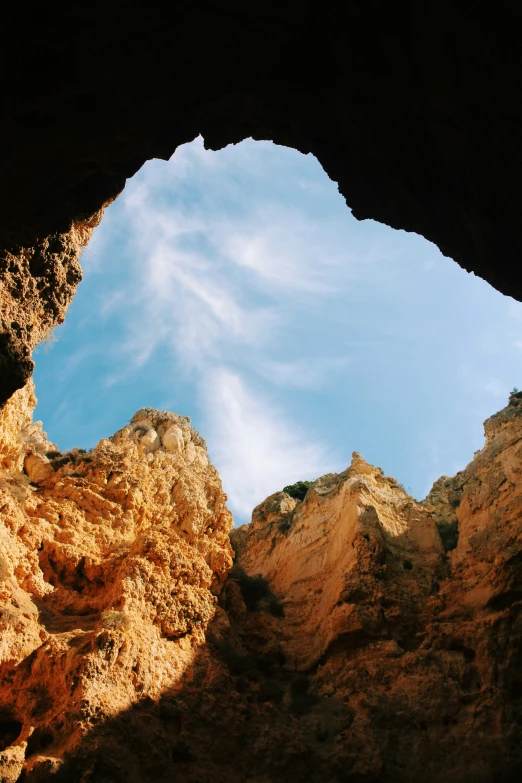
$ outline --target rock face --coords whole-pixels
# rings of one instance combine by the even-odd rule
[[[91,729],[143,700],[158,699],[165,690],[176,684],[190,667],[215,612],[216,596],[232,562],[228,533],[232,523],[216,471],[208,462],[205,444],[186,418],[147,409],[138,412],[130,424],[88,453],[77,450],[61,456],[38,428],[28,426],[34,396],[29,388],[17,393],[7,406],[2,445],[6,466],[0,481],[0,633],[0,781],[16,781],[22,773],[30,779],[43,780],[60,773],[63,758],[82,744],[82,739]],[[184,447],[175,453],[162,447],[161,436],[174,430],[181,432]]]
[[[25,384],[33,372],[32,351],[41,340],[49,336],[52,329],[63,322],[67,310],[83,274],[78,259],[83,248],[88,242],[103,213],[101,209],[88,219],[77,219],[68,230],[37,241],[30,247],[16,248],[0,253],[0,405]]]
[[[174,781],[232,783],[325,782],[440,783],[508,783],[519,779],[522,768],[522,394],[512,395],[508,407],[485,422],[486,445],[455,478],[441,477],[424,503],[418,503],[396,482],[355,454],[348,470],[316,480],[301,502],[280,491],[255,508],[251,524],[233,531],[234,568],[228,534],[231,521],[216,471],[209,465],[204,443],[185,418],[144,408],[127,426],[89,452],[58,455],[38,426],[28,424],[34,396],[29,388],[18,393],[4,410],[2,440],[0,600],[2,628],[0,682],[0,781]]]
[[[80,276],[70,242],[71,227],[81,226],[121,192],[127,180],[150,158],[169,158],[180,145],[202,134],[208,147],[218,149],[246,138],[266,139],[315,155],[359,219],[370,218],[426,236],[466,269],[474,272],[508,295],[522,298],[520,204],[522,116],[518,99],[522,78],[519,3],[499,2],[482,13],[446,0],[389,2],[352,0],[330,8],[300,2],[248,4],[225,0],[217,4],[171,3],[159,12],[154,5],[106,3],[86,14],[81,4],[71,4],[64,13],[49,14],[45,7],[28,16],[23,5],[12,5],[2,43],[4,74],[2,97],[7,119],[0,128],[0,169],[3,179],[0,201],[0,298],[2,314],[10,312],[0,323],[0,404],[24,383],[31,369],[30,348],[60,318]]]

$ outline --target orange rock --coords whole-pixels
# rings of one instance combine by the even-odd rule
[[[0,480],[0,779],[32,781],[207,781],[273,783],[358,781],[484,783],[515,780],[522,763],[522,614],[522,500],[519,480],[522,468],[522,400],[513,395],[509,406],[486,422],[487,443],[466,469],[453,478],[441,477],[424,503],[417,503],[399,484],[355,454],[347,471],[317,479],[301,502],[280,491],[255,508],[251,523],[231,533],[237,561],[231,572],[230,518],[218,475],[207,459],[205,444],[184,416],[148,409],[140,410],[128,425],[88,453],[51,454],[41,427],[30,424],[31,390],[19,393],[0,421],[0,448],[3,470]],[[51,473],[37,486],[30,484],[29,454],[40,459],[49,451]]]
[[[146,696],[155,699],[178,682],[205,639],[205,631],[216,610],[217,595],[232,563],[229,533],[232,522],[217,473],[212,466],[160,448],[156,427],[174,415],[151,411],[145,443],[140,424],[133,424],[87,453],[77,450],[50,460],[37,453],[22,454],[31,446],[20,438],[14,425],[4,426],[4,451],[13,466],[23,461],[27,475],[11,473],[9,482],[0,482],[0,539],[3,553],[0,562],[1,641],[0,734],[3,714],[8,725],[19,722],[21,731],[0,757],[0,779],[8,779],[14,764],[19,775],[23,765],[27,773],[52,759],[58,763],[68,751],[75,748],[95,720],[116,715]],[[205,443],[184,420],[189,440],[205,452]],[[10,418],[22,427],[27,426],[25,413]],[[28,482],[40,485],[36,492]]]

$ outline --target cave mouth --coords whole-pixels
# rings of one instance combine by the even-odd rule
[[[344,201],[315,158],[269,142],[246,141],[216,152],[205,150],[201,138],[179,148],[169,162],[150,161],[128,183],[122,195],[108,208],[82,258],[84,276],[63,326],[37,351],[35,376],[39,417],[60,448],[90,447],[122,426],[141,407],[148,406],[187,414],[208,442],[210,455],[222,477],[237,522],[246,522],[253,505],[287,484],[346,468],[353,449],[399,479],[412,494],[422,498],[438,475],[456,473],[482,445],[482,420],[507,402],[522,344],[522,306],[467,273],[418,235],[395,230],[370,220],[359,222],[352,217]]]

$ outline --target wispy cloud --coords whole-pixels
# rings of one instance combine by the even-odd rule
[[[131,181],[120,198],[110,206],[83,257],[85,276],[56,347],[48,351],[48,374],[37,368],[37,374],[48,387],[48,411],[37,414],[56,423],[56,439],[74,446],[80,437],[91,443],[121,425],[121,417],[148,403],[191,415],[201,427],[236,513],[245,520],[256,502],[290,481],[342,468],[354,447],[417,488],[425,483],[427,472],[450,472],[454,463],[467,460],[482,437],[481,423],[497,400],[517,383],[521,342],[522,305],[499,295],[440,255],[436,248],[413,234],[396,232],[372,221],[355,222],[338,192],[313,158],[267,143],[245,142],[217,153],[205,151],[201,139],[179,149],[170,162],[150,161]],[[68,409],[56,417],[56,379],[64,400],[73,399],[88,423],[76,427]],[[432,416],[428,442],[410,445]],[[322,437],[298,422],[315,421]]]
[[[291,386],[306,389],[318,389],[328,384],[331,380],[333,375],[345,369],[352,360],[348,357],[318,357],[312,363],[306,359],[293,361],[281,362],[266,360],[258,369],[259,374],[268,379],[272,383],[279,386]]]
[[[500,398],[506,398],[506,389],[505,385],[500,380],[496,379],[492,379],[484,385],[484,390],[495,397]]]
[[[287,482],[324,473],[331,465],[324,448],[303,432],[270,398],[269,387],[320,388],[327,376],[348,365],[349,358],[330,358],[319,353],[282,359],[276,358],[285,330],[285,303],[304,296],[312,300],[337,294],[354,274],[337,238],[330,241],[298,211],[255,200],[238,215],[217,205],[204,212],[186,198],[177,198],[177,191],[203,163],[211,168],[219,166],[217,154],[205,152],[199,142],[176,153],[175,164],[154,164],[121,195],[117,220],[101,224],[93,254],[110,255],[112,230],[125,255],[125,272],[116,289],[100,295],[100,318],[115,318],[123,332],[117,342],[117,355],[104,380],[108,389],[157,364],[157,355],[163,355],[162,372],[189,379],[201,401],[207,424],[205,434],[229,496],[232,508],[245,522],[255,504]],[[256,376],[265,390],[265,395],[251,383]],[[249,164],[243,149],[243,164]]]
[[[221,476],[228,493],[231,509],[245,521],[249,518],[253,507],[270,494],[297,480],[315,478],[331,470],[334,462],[326,447],[287,419],[272,401],[253,391],[238,374],[223,368],[215,371],[207,378],[203,386],[203,402],[208,422],[208,439],[212,458],[219,467]]]
[[[278,385],[311,386],[327,371],[339,363],[315,356],[279,363],[269,355],[278,334],[284,329],[288,296],[296,302],[303,295],[316,305],[321,297],[337,296],[358,275],[372,276],[372,266],[389,252],[377,249],[359,255],[347,252],[340,237],[298,211],[256,199],[238,215],[217,205],[205,212],[185,198],[176,198],[177,190],[204,161],[215,167],[220,156],[204,150],[200,142],[178,150],[174,164],[153,164],[138,181],[131,184],[120,199],[120,219],[110,223],[118,238],[125,236],[128,275],[116,291],[105,294],[99,311],[102,317],[115,312],[125,312],[126,334],[117,349],[127,358],[121,371],[112,372],[110,382],[145,365],[161,347],[178,360],[186,372],[201,370],[210,362],[219,365],[240,358],[260,375]],[[106,223],[102,225],[95,240],[106,253],[110,238],[102,236]],[[243,164],[248,165],[248,154],[243,150]]]

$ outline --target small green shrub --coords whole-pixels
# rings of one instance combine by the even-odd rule
[[[290,485],[284,487],[283,492],[298,500],[302,501],[307,493],[308,489],[312,483],[311,481],[299,481],[294,484]]]
[[[458,521],[457,520],[450,522],[437,522],[437,527],[444,549],[446,552],[454,550],[457,547],[459,535],[458,526]]]
[[[58,470],[68,464],[73,460],[73,456],[69,454],[62,455],[59,452],[60,456],[52,458],[50,458],[51,463],[54,469],[54,470]]]
[[[4,606],[0,612],[0,616],[5,623],[11,625],[15,630],[19,630],[20,627],[23,622],[20,611],[15,609],[13,606],[9,605],[8,606]]]

